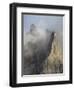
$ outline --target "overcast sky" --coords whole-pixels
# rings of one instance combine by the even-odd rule
[[[31,23],[32,24],[35,24],[37,27],[45,30],[48,29],[51,31],[53,30],[54,31],[61,31],[62,33],[63,27],[63,16],[54,16],[48,15],[50,16],[38,15],[28,15],[24,14],[23,17],[23,30],[27,32],[29,32],[30,28]]]

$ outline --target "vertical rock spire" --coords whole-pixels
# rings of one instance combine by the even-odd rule
[[[31,32],[33,32],[37,29],[36,28],[35,24],[31,24],[30,29]]]

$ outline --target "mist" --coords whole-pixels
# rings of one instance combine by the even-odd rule
[[[56,65],[54,62],[52,64],[51,62],[56,60],[54,58],[54,57],[53,58],[53,59],[52,61],[51,56],[53,56],[54,56],[53,50],[54,52],[55,47],[54,49],[54,41],[56,46],[57,45],[56,42],[57,41],[59,42],[60,48],[62,51],[63,53],[63,17],[61,16],[45,16],[47,17],[43,16],[29,15],[23,15],[23,55],[22,70],[22,75],[40,74],[43,73],[61,73],[62,71],[62,63],[58,60],[61,58],[58,58],[57,61]],[[46,70],[44,69],[47,68],[47,61],[49,61],[49,68],[48,72],[47,71],[47,69]],[[60,53],[59,56],[60,57]],[[55,69],[56,67],[56,71]],[[62,58],[61,59],[62,61]]]

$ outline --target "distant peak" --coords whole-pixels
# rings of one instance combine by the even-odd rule
[[[31,33],[32,32],[36,30],[36,25],[35,24],[31,24],[30,29]]]

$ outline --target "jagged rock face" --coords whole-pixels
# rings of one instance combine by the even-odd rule
[[[50,53],[51,51],[52,41],[53,43],[54,37],[54,32],[49,32],[48,30],[44,30],[38,29],[33,25],[32,26],[34,27],[31,27],[31,31],[29,33],[25,33],[24,38],[24,51],[23,49],[24,53],[23,67],[22,74],[24,75],[39,74],[42,72],[43,68],[43,64],[46,59]]]
[[[52,46],[51,52],[48,56],[48,57],[45,61],[43,65],[43,71],[40,73],[45,73],[46,75],[46,73],[49,74],[63,73],[63,51],[60,45],[60,43],[58,39],[57,38],[57,37],[55,37],[53,41]],[[57,33],[56,33],[56,36],[59,34]]]

